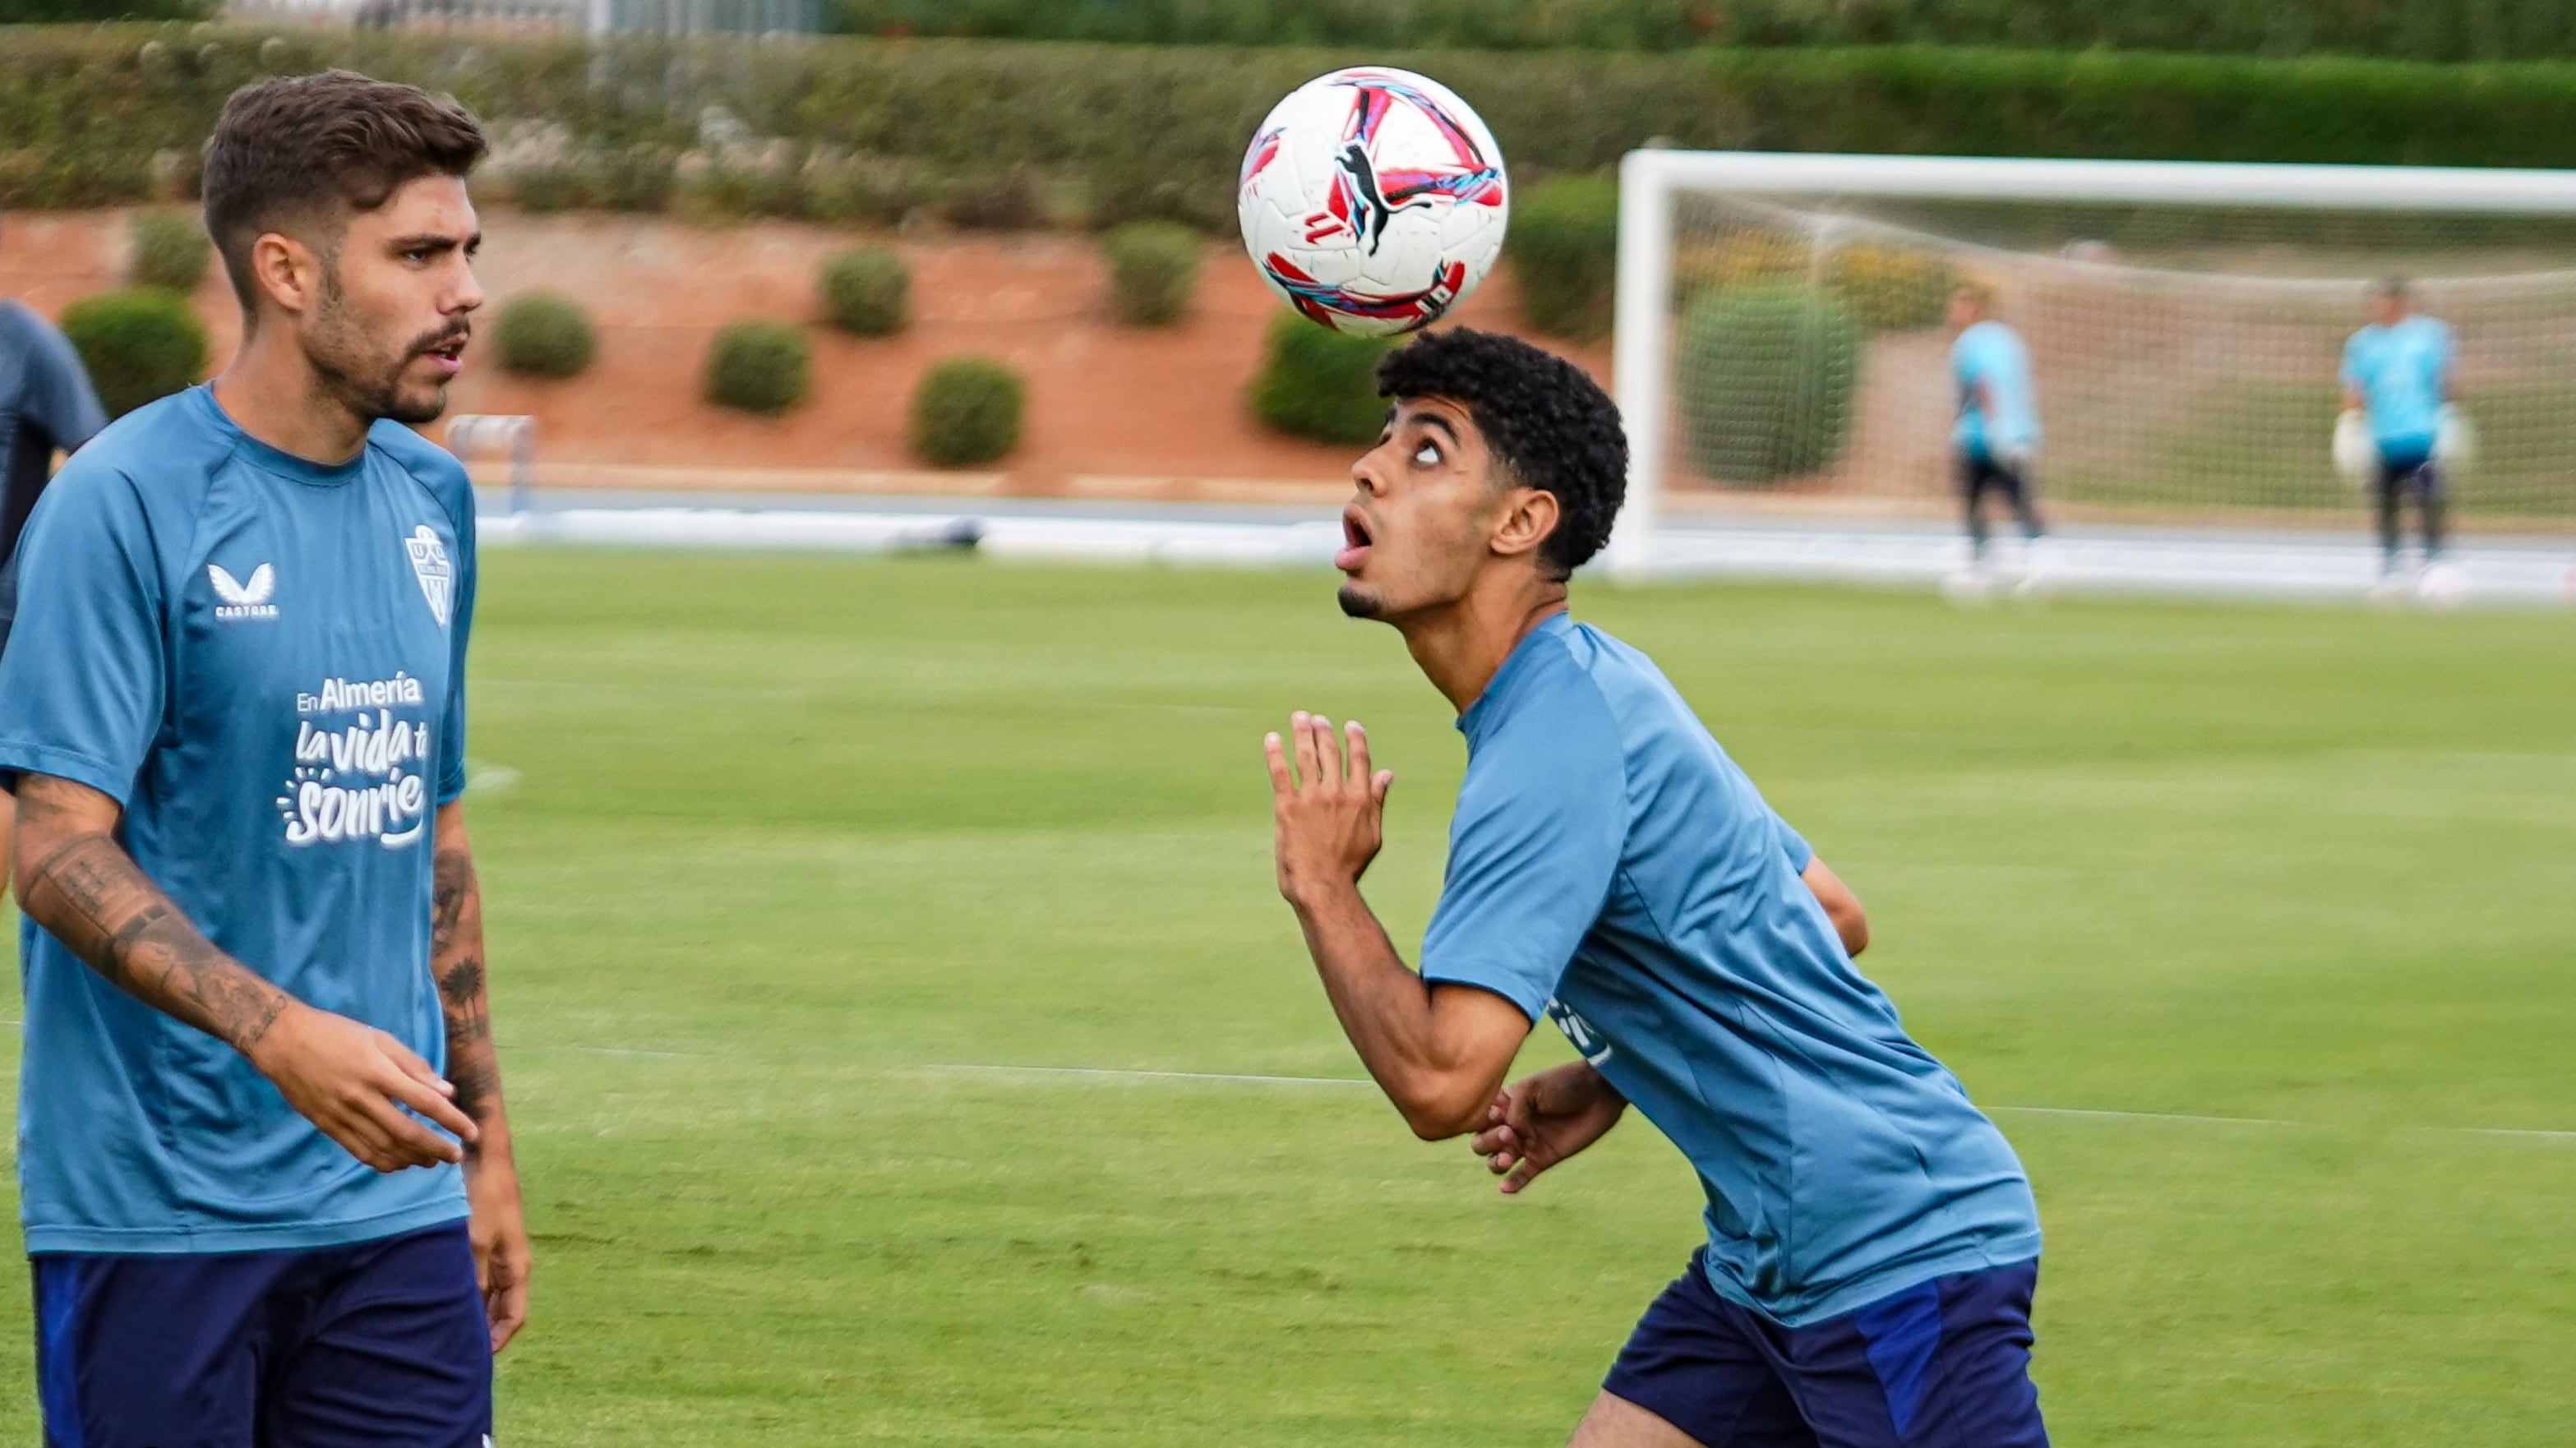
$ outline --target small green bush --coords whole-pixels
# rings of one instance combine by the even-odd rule
[[[732,324],[719,331],[709,355],[704,395],[710,403],[771,417],[784,412],[803,399],[811,382],[807,339],[795,324],[773,320],[749,320]]]
[[[1839,455],[1849,439],[1860,372],[1862,328],[1828,291],[1788,283],[1754,282],[1705,291],[1684,313],[1678,337],[1677,387],[1685,446],[1694,469],[1705,478],[1753,488],[1815,471]]]
[[[571,209],[582,200],[582,180],[575,167],[565,164],[551,164],[531,168],[518,172],[510,183],[513,197],[519,207],[532,214],[553,214]]]
[[[76,349],[107,413],[114,418],[194,384],[204,374],[211,350],[208,332],[183,295],[163,287],[145,286],[98,294],[74,303],[62,315],[61,328]]]
[[[892,247],[863,245],[838,252],[825,262],[819,279],[825,314],[834,325],[853,335],[877,337],[900,333],[908,322],[910,275],[908,265]]]
[[[1250,403],[1257,418],[1275,431],[1327,443],[1357,445],[1373,442],[1382,431],[1388,404],[1376,391],[1377,364],[1394,345],[1393,339],[1355,336],[1332,331],[1290,311],[1279,314],[1267,334],[1263,362],[1251,386]]]
[[[1514,198],[1507,247],[1525,318],[1533,328],[1548,335],[1587,341],[1607,334],[1611,326],[1618,230],[1618,195],[1615,181],[1578,175],[1533,184]]]
[[[1205,244],[1200,233],[1169,221],[1141,221],[1117,227],[1103,235],[1102,248],[1110,270],[1112,309],[1121,321],[1133,326],[1168,326],[1181,320],[1188,310]]]
[[[514,298],[501,309],[493,331],[501,367],[514,375],[561,379],[574,377],[586,369],[596,353],[596,336],[584,309],[568,298],[549,292],[530,292]]]
[[[1021,437],[1025,390],[1021,379],[1005,364],[986,357],[960,356],[941,362],[924,377],[913,397],[909,421],[909,441],[916,454],[938,466],[970,465],[994,461],[1015,449]]]
[[[205,274],[212,251],[211,243],[195,213],[173,210],[154,210],[137,213],[130,228],[132,253],[128,280],[134,284],[165,287],[185,294],[193,291]]]
[[[1943,321],[1949,297],[1958,285],[1958,276],[1950,264],[1936,253],[1873,240],[1836,249],[1826,265],[1826,283],[1861,325],[1875,331],[1923,329]]]

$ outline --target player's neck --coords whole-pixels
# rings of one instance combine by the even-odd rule
[[[1514,579],[1495,578],[1445,607],[1408,616],[1397,622],[1410,654],[1435,686],[1461,715],[1474,704],[1521,641],[1539,625],[1568,608],[1566,585],[1525,573]]]
[[[216,402],[235,425],[254,438],[291,455],[326,465],[344,463],[363,452],[372,420],[360,417],[331,393],[285,325],[274,321],[253,331],[212,386]]]

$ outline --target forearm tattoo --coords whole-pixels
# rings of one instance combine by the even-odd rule
[[[48,851],[29,872],[24,911],[99,974],[132,996],[245,1052],[255,1046],[291,1000],[287,994],[214,946],[105,832],[81,828],[60,792],[71,786],[29,775],[19,788],[20,840]]]
[[[491,1036],[479,888],[468,850],[442,847],[435,856],[432,928],[432,968],[446,1023],[449,1075],[458,1108],[481,1125],[497,1114],[501,1103],[497,1053]]]

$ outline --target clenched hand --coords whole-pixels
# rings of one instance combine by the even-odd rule
[[[1578,1061],[1537,1073],[1503,1090],[1489,1107],[1487,1127],[1473,1138],[1472,1147],[1494,1174],[1505,1177],[1499,1188],[1506,1194],[1517,1194],[1542,1172],[1588,1147],[1617,1124],[1628,1102],[1588,1063]]]

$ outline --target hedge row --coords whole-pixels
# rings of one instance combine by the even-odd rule
[[[1077,40],[1154,44],[1361,45],[1498,49],[1582,48],[1657,51],[1712,46],[1974,45],[2076,50],[2091,48],[2275,55],[2328,52],[2433,61],[2576,58],[2576,9],[2562,0],[836,0],[828,12],[836,28],[862,34]]]
[[[1427,53],[830,39],[786,46],[640,41],[594,53],[579,41],[391,33],[115,26],[13,30],[0,50],[0,205],[63,207],[123,202],[178,189],[226,93],[259,75],[343,65],[456,92],[505,139],[487,183],[504,193],[531,181],[555,203],[885,220],[925,206],[970,224],[1112,223],[1159,215],[1225,229],[1244,138],[1277,97],[1318,72],[1369,58],[1438,74],[1481,109],[1522,178],[1598,170],[1653,136],[1684,146],[1826,151],[2551,166],[2576,165],[2576,64],[2475,65],[1927,49]]]

